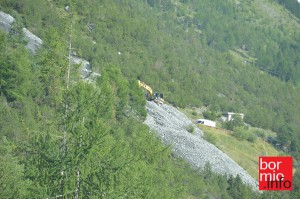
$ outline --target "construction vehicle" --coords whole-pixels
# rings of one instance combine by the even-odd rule
[[[164,103],[163,94],[160,94],[156,92],[153,92],[152,88],[145,83],[139,80],[138,81],[139,87],[141,87],[146,90],[146,92],[145,96],[148,101],[153,101],[160,105]]]

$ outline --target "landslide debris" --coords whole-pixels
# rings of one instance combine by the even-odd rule
[[[147,101],[146,107],[148,115],[145,122],[150,128],[153,131],[157,134],[164,144],[172,146],[172,152],[186,161],[195,169],[204,168],[205,164],[209,162],[214,172],[222,174],[232,175],[234,176],[239,175],[243,182],[253,187],[254,190],[257,190],[257,182],[241,167],[228,156],[216,147],[202,138],[203,132],[193,124],[194,123],[182,113],[172,106],[164,104],[162,105],[157,105],[156,103]],[[194,133],[187,132],[187,127],[192,125],[194,126]]]

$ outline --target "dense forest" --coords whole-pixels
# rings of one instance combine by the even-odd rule
[[[212,173],[209,166],[203,171],[194,171],[183,162],[171,154],[171,150],[162,145],[142,122],[146,115],[143,93],[136,84],[137,76],[164,94],[167,102],[180,107],[208,107],[211,112],[233,111],[246,113],[245,121],[250,125],[272,130],[277,133],[276,144],[294,157],[297,168],[300,155],[300,105],[300,35],[299,22],[291,17],[285,8],[273,1],[266,0],[242,1],[209,1],[183,0],[175,1],[147,0],[143,1],[95,0],[82,1],[60,0],[43,1],[37,0],[1,0],[0,9],[17,19],[9,36],[0,30],[0,91],[1,95],[0,112],[0,151],[1,155],[0,170],[0,198],[72,197],[117,198],[186,198],[190,196],[198,198],[268,198],[271,193],[257,194],[241,183],[240,178],[224,177]],[[95,71],[102,74],[93,85],[81,81],[74,65],[71,71],[71,81],[66,78],[68,62],[68,41],[71,34],[73,41],[73,53],[89,61]],[[25,50],[21,27],[27,28],[43,39],[44,44],[37,54],[33,55]],[[299,196],[300,182],[299,169],[294,176],[294,192],[273,193],[272,197],[290,198]],[[66,11],[65,6],[71,7]]]

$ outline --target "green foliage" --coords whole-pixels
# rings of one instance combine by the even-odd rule
[[[31,185],[31,181],[25,178],[24,175],[24,165],[20,164],[18,157],[14,155],[14,151],[16,147],[13,143],[9,142],[4,136],[0,141],[0,154],[1,158],[0,165],[0,197],[3,198],[27,198],[29,193],[28,189]]]
[[[279,3],[284,6],[294,14],[294,15],[300,19],[300,6],[299,1],[295,0],[277,0],[278,2]]]
[[[236,3],[216,1],[212,2],[184,1],[180,4],[176,5],[169,1],[146,1],[140,2],[128,1],[124,2],[114,1],[105,1],[86,4],[78,2],[74,5],[78,14],[78,22],[75,26],[75,47],[80,54],[88,59],[95,68],[102,70],[112,65],[117,66],[130,82],[132,88],[137,76],[153,86],[154,90],[164,93],[166,99],[169,103],[182,107],[190,105],[195,106],[211,106],[215,112],[244,110],[246,116],[245,121],[254,126],[270,129],[279,133],[280,126],[287,122],[292,124],[294,133],[300,128],[298,124],[299,118],[297,114],[299,110],[295,102],[300,100],[299,89],[290,83],[285,84],[270,75],[276,75],[283,80],[297,82],[298,73],[297,60],[299,32],[282,22],[274,28],[274,22],[266,16],[268,12],[261,12],[256,6],[264,8],[269,6],[265,0],[258,5],[252,2],[235,5]],[[139,96],[138,91],[130,90],[131,96]],[[253,61],[244,63],[245,58]],[[56,4],[63,8],[61,1]],[[220,18],[227,23],[219,23]],[[239,52],[234,56],[231,51]],[[133,5],[136,9],[132,10]]]
[[[190,133],[194,133],[194,129],[195,130],[193,125],[191,124],[185,127],[185,129]]]
[[[143,121],[146,118],[147,114],[145,107],[146,102],[143,96],[143,91],[139,88],[137,82],[136,84],[136,80],[133,80],[129,82],[129,89],[130,87],[129,94],[129,102],[128,102],[130,107],[134,107],[135,112],[133,112],[132,109],[130,114],[134,115]]]
[[[248,137],[247,136],[245,132],[245,128],[241,127],[236,127],[232,133],[233,136],[240,140],[244,140]]]
[[[254,133],[259,137],[263,139],[267,138],[266,137],[266,133],[264,131],[260,130],[256,130]]]
[[[250,188],[246,186],[243,184],[239,175],[238,174],[235,178],[231,176],[229,176],[228,182],[229,186],[228,188],[228,192],[231,197],[231,198],[235,199],[244,198],[248,198],[253,197],[251,192]]]
[[[293,181],[294,187],[293,186],[294,193],[295,198],[296,196],[300,196],[299,194],[300,194],[299,192],[300,188],[300,171],[298,170],[297,169],[293,177]]]
[[[254,133],[249,133],[247,136],[246,140],[253,143],[254,142],[255,142],[257,138],[256,135],[252,134]]]
[[[59,140],[52,135],[48,133],[44,136],[41,132],[40,135],[34,134],[32,133],[31,139],[29,141],[30,145],[25,149],[29,151],[28,152],[27,160],[25,166],[25,177],[32,181],[33,185],[30,189],[31,198],[37,195],[45,197],[50,196],[53,194],[61,193],[61,186],[55,179],[62,180],[62,171],[60,166],[61,162],[59,146]]]
[[[66,71],[68,66],[66,57],[64,57],[67,53],[64,43],[58,32],[56,28],[50,27],[45,34],[44,40],[45,44],[48,48],[43,48],[39,53],[37,59],[36,68],[34,68],[39,70],[38,78],[42,85],[41,89],[43,92],[44,97],[45,96],[44,103],[53,104],[51,105],[62,103],[62,99],[63,91],[62,86],[66,87],[65,83],[66,81]],[[74,70],[72,75],[74,78]]]
[[[22,45],[17,45],[12,48],[7,47],[7,38],[5,34],[0,31],[0,41],[1,45],[0,56],[0,63],[1,67],[0,72],[0,88],[1,88],[0,92],[6,97],[8,101],[21,100],[25,96],[29,94],[31,85],[30,84],[30,78],[31,78],[30,74],[31,70],[29,54]]]
[[[203,137],[206,141],[210,142],[210,143],[215,145],[216,143],[216,141],[217,137],[213,134],[209,132],[205,132]]]
[[[112,92],[115,96],[115,98],[113,102],[115,105],[116,112],[114,117],[120,119],[124,116],[125,108],[127,107],[129,91],[128,84],[128,82],[123,79],[122,76],[121,72],[117,67],[110,65],[109,67],[104,70],[103,71],[103,78],[105,81],[107,77],[107,81],[111,86]]]
[[[240,117],[236,115],[233,115],[232,120],[225,122],[222,124],[224,128],[230,130],[234,130],[234,128],[239,127],[243,127],[245,126],[244,123],[243,119]]]
[[[281,28],[274,28],[265,16],[266,12],[262,13],[256,8],[254,3],[242,3],[237,6],[230,2],[208,2],[184,1],[176,6],[169,2],[155,1],[136,2],[102,1],[104,2],[74,3],[72,11],[77,11],[78,15],[74,30],[74,51],[88,59],[95,68],[102,69],[112,64],[119,67],[122,73],[132,82],[138,75],[160,92],[165,94],[167,101],[181,107],[189,105],[199,106],[204,105],[211,105],[217,111],[227,111],[231,109],[241,109],[246,110],[246,122],[255,126],[271,129],[278,132],[281,124],[285,122],[293,123],[295,127],[293,131],[299,128],[296,116],[292,121],[286,113],[300,111],[293,109],[294,105],[286,103],[290,97],[294,102],[300,99],[298,90],[289,84],[285,85],[266,74],[249,66],[230,54],[227,50],[241,51],[248,56],[256,58],[258,67],[272,74],[278,74],[281,78],[297,82],[298,73],[297,60],[299,31],[290,30],[289,26],[277,25]],[[21,3],[17,1],[4,1],[2,6],[7,9],[17,9],[25,19],[27,27],[34,27],[34,31],[46,41],[49,34],[49,27],[56,27],[66,40],[66,24],[69,20],[69,13],[62,10],[66,2],[59,1],[47,2],[28,0]],[[260,6],[265,7],[266,2],[262,1]],[[227,22],[219,24],[219,18]],[[54,36],[51,41],[59,41]],[[137,9],[132,11],[133,4]],[[152,5],[156,9],[149,9]]]
[[[16,150],[8,150],[7,156],[1,156],[1,165],[10,165],[17,175],[5,177],[11,185],[14,181],[20,187],[18,182],[27,184],[18,189],[12,188],[12,192],[5,190],[3,197],[11,197],[11,192],[22,198],[55,197],[58,192],[72,198],[76,189],[77,171],[80,171],[81,179],[80,193],[88,197],[173,198],[199,197],[226,198],[251,197],[248,191],[242,186],[238,186],[241,180],[232,178],[227,182],[225,177],[199,172],[210,180],[205,181],[186,165],[178,160],[174,161],[169,149],[165,149],[148,131],[146,127],[137,121],[142,121],[146,118],[145,102],[142,91],[138,87],[136,81],[137,76],[153,86],[155,90],[164,93],[166,101],[177,106],[210,106],[212,111],[243,111],[246,115],[245,121],[251,125],[270,129],[278,133],[278,139],[295,157],[299,157],[299,99],[299,30],[292,25],[297,22],[286,23],[290,18],[268,16],[274,13],[263,9],[274,7],[266,1],[241,2],[238,6],[232,1],[205,1],[183,0],[176,4],[172,1],[149,0],[145,1],[74,1],[70,4],[72,13],[64,11],[64,7],[70,1],[4,0],[0,2],[0,9],[11,13],[18,21],[13,30],[18,31],[23,24],[30,30],[42,38],[45,45],[36,56],[30,55],[24,50],[23,41],[18,35],[0,33],[0,91],[1,95],[0,114],[0,137],[6,136],[8,140],[17,146]],[[66,92],[67,37],[71,14],[75,17],[73,36],[73,51],[90,62],[94,70],[100,71],[102,76],[94,86],[78,83],[77,69],[71,71],[71,89]],[[67,155],[62,157],[62,136],[65,129],[67,133]],[[241,123],[238,119],[226,124],[228,129],[238,130]],[[256,141],[252,134],[242,133],[237,135],[249,141]],[[289,193],[275,193],[279,199],[283,194],[287,198]],[[24,170],[19,160],[25,163]],[[4,169],[5,174],[9,174],[8,170]],[[261,197],[254,194],[253,198]],[[68,112],[66,116],[66,104]]]
[[[192,111],[192,115],[195,116],[197,116],[198,115],[196,111]]]
[[[242,126],[238,126],[233,129],[232,136],[233,136],[240,140],[246,140],[250,142],[255,142],[257,138],[257,137],[254,133]]]
[[[215,121],[217,118],[217,117],[221,116],[219,114],[215,112],[214,112],[207,111],[203,112],[203,117],[204,115],[205,119],[207,119]]]
[[[8,105],[7,107],[7,101],[5,97],[1,96],[0,99],[0,138],[5,137],[9,140],[13,140],[17,137],[21,130],[20,125],[17,119],[18,117],[18,113],[14,112]]]

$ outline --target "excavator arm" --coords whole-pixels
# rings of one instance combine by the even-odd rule
[[[143,82],[139,80],[138,81],[139,87],[143,87],[147,92],[151,97],[153,95],[153,91],[152,88]]]
[[[145,83],[139,80],[138,81],[139,87],[141,87],[146,90],[147,94],[146,96],[147,100],[152,101],[154,100],[157,104],[162,104],[164,103],[163,94],[159,94],[155,92],[155,94],[152,89],[152,88]]]

